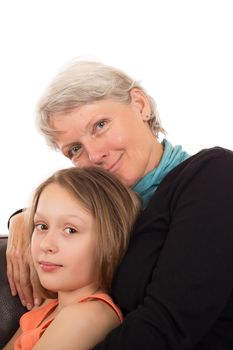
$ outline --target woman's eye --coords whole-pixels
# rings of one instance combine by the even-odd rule
[[[48,229],[47,225],[45,224],[35,224],[35,226],[34,224],[35,228],[39,230],[39,231],[43,231]]]
[[[72,234],[77,233],[77,230],[71,227],[67,227],[66,226],[65,231],[67,234]]]
[[[102,120],[101,122],[100,120],[100,122],[96,124],[96,128],[99,129],[103,129],[105,127],[106,123],[106,122]]]
[[[80,153],[81,147],[80,145],[75,145],[71,147],[68,154],[69,158],[71,158],[71,159],[75,156],[76,156],[79,151]]]

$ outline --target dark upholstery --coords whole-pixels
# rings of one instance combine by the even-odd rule
[[[6,256],[5,254],[6,250],[7,238],[0,237],[0,349],[5,345],[15,332],[18,329],[20,316],[27,310],[22,306],[18,297],[12,297],[8,283],[6,273]]]

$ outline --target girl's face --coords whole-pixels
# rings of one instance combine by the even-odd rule
[[[32,236],[31,249],[33,260],[41,283],[47,290],[66,293],[79,290],[81,294],[91,293],[97,288],[96,273],[96,245],[95,222],[93,217],[81,204],[74,195],[60,185],[54,183],[48,185],[42,192],[40,196],[34,220],[34,231]]]
[[[55,138],[55,142],[63,154],[72,160],[73,164],[78,167],[93,166],[99,166],[110,172],[115,174],[121,182],[127,186],[133,186],[141,178],[150,171],[158,164],[163,152],[161,144],[159,143],[150,129],[148,123],[148,116],[151,110],[148,106],[148,102],[141,91],[136,89],[131,91],[131,101],[128,105],[111,100],[104,100],[91,104],[85,105],[63,114],[55,114],[50,116],[50,124],[57,132]]]

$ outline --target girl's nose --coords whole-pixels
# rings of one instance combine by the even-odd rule
[[[44,237],[43,238],[40,244],[40,247],[44,252],[49,253],[54,253],[56,252],[58,248],[56,240],[53,233],[49,231],[48,231]]]

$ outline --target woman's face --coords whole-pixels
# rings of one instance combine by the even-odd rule
[[[158,163],[162,154],[162,147],[153,134],[148,124],[148,115],[150,115],[150,110],[148,102],[143,93],[137,89],[131,90],[131,100],[130,104],[125,104],[110,100],[104,100],[91,104],[85,105],[63,114],[55,114],[51,115],[50,124],[57,132],[55,138],[55,142],[63,154],[72,160],[73,164],[78,167],[93,166],[101,167],[114,174],[121,182],[127,186],[133,186],[141,178],[155,167]]]

